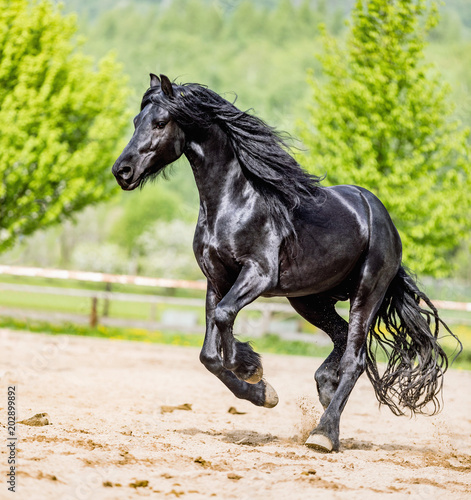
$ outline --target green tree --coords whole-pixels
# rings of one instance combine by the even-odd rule
[[[169,188],[169,184],[165,183],[161,178],[159,182],[152,186],[146,186],[145,189],[132,192],[123,193],[122,200],[122,212],[113,225],[111,232],[111,240],[119,244],[122,248],[126,250],[129,256],[136,255],[140,253],[142,249],[138,247],[137,242],[142,233],[149,229],[156,221],[167,222],[177,218],[182,218],[184,215],[181,208],[184,203],[180,195]]]
[[[50,1],[0,0],[0,252],[10,247],[19,235],[26,235],[69,217],[89,204],[104,200],[115,186],[110,170],[129,117],[125,111],[127,92],[124,79],[117,64],[112,57],[104,57],[95,68],[94,62],[77,51],[75,18],[63,15]]]
[[[357,184],[372,190],[386,205],[401,234],[404,250],[404,261],[416,271],[438,276],[448,274],[453,266],[451,257],[470,228],[471,153],[467,139],[469,134],[453,116],[453,109],[448,99],[449,89],[432,66],[425,64],[423,52],[427,34],[438,21],[437,8],[424,0],[357,0],[352,16],[352,23],[345,49],[341,49],[332,37],[324,35],[325,52],[321,58],[324,80],[312,77],[311,82],[314,92],[310,120],[302,127],[302,138],[309,151],[305,161],[312,172],[327,174],[327,182],[331,184]]]

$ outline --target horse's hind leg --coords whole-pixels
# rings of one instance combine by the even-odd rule
[[[365,369],[366,357],[365,345],[368,332],[383,299],[390,282],[398,270],[394,264],[382,268],[383,257],[376,259],[370,254],[360,273],[361,277],[356,290],[351,298],[348,334],[346,348],[339,365],[339,383],[334,395],[328,407],[322,416],[318,425],[312,432],[305,445],[329,451],[339,451],[339,427],[341,414],[356,382]]]
[[[335,309],[336,300],[316,295],[302,297],[288,298],[294,309],[305,319],[315,326],[323,330],[332,339],[334,346],[332,351],[315,373],[315,378],[320,402],[326,410],[337,389],[339,381],[338,367],[346,348],[348,329],[348,323],[339,315]]]
[[[215,324],[214,314],[219,301],[212,286],[208,283],[208,288],[206,300],[206,333],[204,342],[200,357],[201,361],[209,371],[218,377],[231,391],[238,398],[248,400],[257,406],[274,407],[278,402],[278,397],[274,389],[263,379],[257,381],[256,383],[252,384],[240,379],[231,371],[224,367],[221,353],[222,349],[221,337],[218,329]],[[256,356],[256,360],[260,364],[259,356],[252,351],[252,356]],[[245,362],[250,366],[250,361]]]

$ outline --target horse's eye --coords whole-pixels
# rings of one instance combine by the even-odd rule
[[[156,123],[155,127],[159,129],[163,129],[165,127],[166,123],[167,122],[160,121]]]

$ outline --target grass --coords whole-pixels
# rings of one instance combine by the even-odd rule
[[[64,334],[136,341],[151,343],[185,346],[202,347],[204,336],[197,334],[188,334],[176,332],[149,331],[144,329],[108,327],[99,325],[95,328],[68,323],[60,324],[53,324],[48,322],[35,320],[21,320],[5,317],[0,317],[0,327],[16,330],[26,330],[32,332],[60,335]],[[240,337],[241,342],[250,340],[256,351],[268,353],[321,357],[325,357],[331,352],[329,347],[298,341],[285,341],[274,335],[267,335],[253,340]]]
[[[0,305],[6,307],[63,312],[77,314],[89,314],[91,307],[91,299],[87,297],[79,297],[60,294],[60,288],[69,288],[104,291],[105,287],[101,284],[77,282],[72,282],[73,286],[70,286],[70,281],[52,280],[21,277],[17,280],[10,279],[15,277],[0,276],[0,282],[25,285],[46,286],[51,286],[58,289],[57,294],[43,294],[32,292],[0,290]],[[151,304],[141,302],[109,301],[109,315],[116,318],[135,319],[149,319],[151,308]],[[118,285],[113,285],[113,291],[128,293],[139,293],[143,295],[160,295],[185,297],[189,294],[175,293],[171,290],[161,290],[144,286],[142,291],[138,286]],[[158,319],[164,308],[157,306],[155,310]],[[99,300],[99,315],[104,305],[104,300]],[[185,305],[185,310],[194,310],[198,312],[198,308],[189,308]],[[198,297],[198,291],[193,291],[192,298]],[[178,309],[176,305],[171,308]],[[61,286],[67,284],[68,286]]]
[[[42,286],[58,288],[58,295],[10,291],[0,291],[0,305],[7,307],[61,312],[86,315],[90,313],[91,305],[91,299],[87,297],[75,297],[60,294],[60,289],[66,288],[105,291],[107,284],[72,280],[64,280],[47,278],[0,275],[0,283]],[[114,318],[146,320],[152,315],[157,321],[161,321],[162,313],[170,306],[158,305],[151,310],[152,306],[148,303],[119,301],[110,300],[109,305],[109,316]],[[188,298],[204,298],[204,291],[179,289],[167,289],[124,284],[112,284],[112,292],[137,293],[143,295],[158,295]],[[441,315],[444,320],[451,325],[470,324],[468,328],[471,332],[471,313],[464,311],[454,311],[442,310]],[[204,312],[202,308],[172,305],[172,309],[191,310],[197,314],[199,324],[204,325]],[[303,319],[302,324],[302,331],[309,332],[315,332],[315,328]],[[103,314],[104,300],[98,300],[98,315]],[[348,310],[344,308],[339,310],[343,316],[348,315]],[[244,314],[254,314],[258,317],[258,312],[243,311]]]
[[[24,330],[36,333],[45,333],[53,335],[73,335],[135,341],[163,344],[169,344],[181,346],[201,346],[203,341],[203,335],[185,334],[172,332],[150,331],[144,329],[134,328],[126,328],[106,327],[99,324],[95,329],[87,326],[69,323],[53,324],[45,321],[31,320],[21,320],[13,318],[4,317],[0,317],[0,328],[7,328],[15,330]]]
[[[49,311],[88,315],[91,309],[91,298],[87,297],[76,297],[57,294],[57,295],[10,291],[0,291],[0,305],[5,307],[20,308],[34,310]],[[117,318],[146,320],[150,318],[151,305],[148,303],[119,301],[109,301],[109,316]],[[202,308],[174,305],[170,308],[175,309],[189,310],[197,312],[202,311]],[[163,306],[157,305],[155,308],[156,317],[159,319],[162,313],[169,306]],[[101,315],[104,303],[104,300],[98,300],[99,315]],[[200,317],[203,318],[203,312]]]
[[[44,321],[30,320],[21,320],[5,317],[0,317],[0,327],[56,335],[64,334],[96,337],[181,346],[201,347],[203,343],[203,335],[174,332],[150,331],[144,329],[108,327],[99,325],[95,328],[68,323],[62,324],[53,324]],[[243,341],[250,340],[256,352],[317,357],[325,358],[331,350],[331,346],[321,346],[300,341],[290,341],[281,339],[276,335],[270,334],[254,339],[239,338]],[[457,332],[463,343],[463,351],[453,363],[452,368],[471,370],[471,332],[469,328],[459,328]],[[454,357],[456,345],[451,339],[444,339],[443,346],[450,359]]]
[[[204,335],[187,334],[175,332],[149,331],[144,329],[109,327],[100,326],[93,328],[72,324],[53,324],[44,321],[22,320],[0,317],[0,326],[17,329],[58,334],[80,335],[177,345],[201,347]],[[91,299],[87,298],[56,295],[7,291],[0,291],[0,305],[8,307],[65,312],[86,315],[90,313]],[[254,339],[252,343],[258,352],[299,355],[325,358],[330,352],[330,346],[321,346],[310,343],[282,340],[276,335],[266,335]],[[471,319],[469,313],[454,311],[443,311],[443,318],[453,324],[452,329],[463,343],[464,350],[452,365],[456,368],[471,369],[471,326],[465,324]],[[53,286],[59,288],[74,288],[105,291],[105,284],[72,280],[66,280],[0,275],[0,282],[41,286]],[[109,305],[109,316],[117,318],[138,319],[150,319],[150,304],[131,302],[111,301]],[[112,284],[112,290],[117,292],[204,298],[204,291],[159,289],[132,285]],[[204,308],[176,306],[172,305],[171,309],[191,310],[197,313],[199,324],[204,325]],[[456,344],[452,338],[443,338],[443,347],[453,360]],[[155,319],[160,320],[162,313],[170,306],[158,305],[155,309]],[[316,329],[304,321],[301,329],[306,332],[314,333]],[[258,316],[259,312],[245,311],[248,316]],[[103,301],[99,302],[99,316],[102,311]],[[277,320],[277,314],[272,318]]]
[[[452,329],[453,333],[457,336],[463,345],[463,349],[451,366],[454,368],[458,368],[471,370],[471,327],[464,325],[455,325]],[[454,359],[456,355],[456,342],[450,335],[442,339],[442,345],[450,360]]]

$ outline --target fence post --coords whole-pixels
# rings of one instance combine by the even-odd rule
[[[92,297],[91,307],[90,320],[90,327],[92,328],[96,328],[98,322],[97,305],[98,300],[97,297]]]
[[[109,298],[107,295],[104,300],[103,311],[103,315],[104,317],[108,317],[109,313]],[[105,291],[107,292],[111,292],[112,288],[112,284],[109,282],[107,282],[105,286]]]

